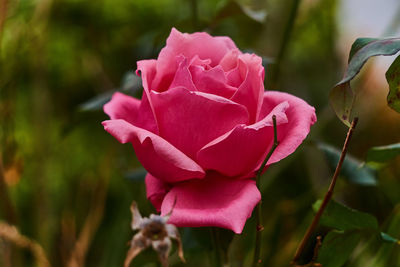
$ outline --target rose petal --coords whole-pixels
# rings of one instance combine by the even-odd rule
[[[181,54],[190,60],[197,55],[201,59],[210,59],[211,61],[210,65],[213,66],[217,65],[227,52],[232,49],[237,49],[232,40],[228,37],[213,37],[204,32],[199,32],[191,34],[182,33],[173,28],[167,40],[166,47],[163,48],[160,53],[157,60],[157,73],[152,85],[152,90],[161,91],[165,91],[170,85],[173,79],[177,67],[176,56]]]
[[[285,111],[288,118],[288,124],[279,125],[277,129],[279,144],[268,162],[270,164],[277,162],[286,157],[295,151],[297,147],[301,144],[308,134],[310,130],[310,128],[317,120],[314,107],[311,106],[301,99],[295,96],[286,93],[275,91],[268,91],[264,93],[263,105],[261,109],[260,116],[264,116],[265,114],[269,114],[271,109],[279,103],[286,101],[289,103],[289,108]]]
[[[190,91],[197,91],[197,90],[192,80],[192,76],[190,71],[189,70],[189,64],[188,59],[181,55],[176,58],[179,63],[178,67],[176,71],[174,79],[171,84],[169,88],[180,87],[184,87]]]
[[[166,194],[170,189],[171,187],[172,186],[155,177],[148,173],[145,178],[146,192],[147,199],[151,202],[157,211],[158,212],[162,211],[161,210],[161,205],[164,198]]]
[[[130,96],[117,92],[113,94],[112,98],[109,102],[105,104],[103,108],[105,113],[109,115],[110,119],[122,119],[134,125],[145,129],[154,133],[158,133],[158,130],[155,119],[148,101],[146,94],[143,94],[142,101]]]
[[[277,124],[281,125],[287,122],[285,111],[288,107],[288,102],[283,102],[278,105],[262,120],[252,125],[247,126],[243,125],[238,125],[231,131],[217,138],[209,143],[200,150],[197,155],[197,162],[205,169],[210,169],[215,170],[229,177],[240,176],[245,175],[251,172],[264,160],[265,154],[272,147],[274,133],[272,116],[275,115],[277,119]]]
[[[161,137],[141,128],[135,126],[123,120],[119,119],[120,120],[110,120],[102,122],[105,129],[107,131],[115,137],[119,142],[124,143],[130,142],[134,147],[137,157],[147,171],[156,177],[166,182],[171,183],[191,179],[204,177],[204,172],[199,165]]]
[[[235,102],[243,105],[247,107],[249,113],[249,117],[250,123],[257,122],[263,98],[264,87],[263,83],[264,79],[264,69],[262,66],[262,59],[254,54],[243,54],[239,56],[239,60],[245,63],[247,67],[247,72],[245,78],[243,82],[238,89],[231,99],[231,100]]]
[[[194,160],[198,150],[206,144],[217,137],[230,130],[238,124],[248,123],[248,114],[245,107],[222,97],[206,93],[189,91],[182,87],[176,87],[162,93],[151,92],[151,97],[155,107],[155,112],[158,123],[160,136],[190,157]]]
[[[151,126],[144,128],[156,133],[158,132],[157,120],[154,116],[154,109],[153,104],[149,96],[152,86],[152,82],[156,74],[156,68],[157,60],[143,60],[137,62],[137,67],[136,74],[142,78],[142,85],[144,90],[143,92],[142,101],[145,106],[144,111],[141,110],[139,118],[143,120],[144,125],[148,123],[148,118],[151,117],[153,118]],[[143,116],[142,112],[145,112],[147,116]]]
[[[151,90],[152,88],[152,81],[154,80],[157,70],[157,60],[153,59],[149,59],[151,60],[142,60],[137,62],[137,67],[136,74],[142,78],[142,82],[143,88],[147,91]]]
[[[115,92],[110,101],[103,106],[104,112],[112,119],[123,119],[132,124],[136,124],[135,123],[137,116],[141,101],[133,97],[123,94],[119,92]]]
[[[223,59],[221,60],[219,64],[223,69],[226,72],[228,72],[233,69],[237,67],[238,61],[238,56],[242,54],[239,49],[233,49],[228,52],[228,53],[224,55]]]
[[[217,66],[206,71],[202,66],[191,66],[190,69],[192,75],[192,79],[194,84],[199,91],[212,94],[218,95],[230,99],[237,89],[227,84],[227,80],[224,71],[221,66]]]
[[[238,58],[237,61],[236,67],[228,71],[226,75],[227,77],[228,84],[234,87],[239,88],[240,85],[242,84],[246,77],[248,71],[248,67],[247,67],[245,62],[243,62],[243,60]]]
[[[168,223],[174,224],[179,227],[192,227],[215,226],[230,229],[240,235],[246,221],[251,215],[252,211],[255,206],[261,199],[261,195],[256,186],[255,181],[249,179],[245,180],[237,180],[227,179],[215,173],[213,174],[207,174],[207,179],[189,181],[177,184],[167,193],[161,207],[161,215],[169,213],[176,199],[176,203]]]

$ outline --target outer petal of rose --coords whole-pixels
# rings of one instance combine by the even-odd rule
[[[132,124],[135,124],[136,119],[140,105],[141,101],[133,97],[123,94],[119,92],[115,92],[110,101],[104,105],[103,109],[106,114],[112,119],[123,119]]]
[[[151,92],[152,102],[156,105],[155,114],[157,118],[159,130],[159,135],[190,157],[195,160],[196,155],[199,149],[212,140],[221,135],[229,131],[239,124],[246,124],[248,121],[248,113],[245,107],[220,96],[194,91],[190,91],[182,87],[177,87],[161,93]]]
[[[171,211],[175,200],[176,203],[168,223],[174,224],[179,227],[192,227],[215,226],[230,229],[240,235],[246,221],[251,215],[252,211],[255,206],[261,199],[261,195],[257,188],[254,180],[234,180],[220,177],[215,173],[205,179],[185,182],[177,184],[167,193],[162,204],[161,210],[161,214],[164,215]]]
[[[157,121],[155,117],[154,116],[154,109],[153,104],[149,96],[152,89],[153,84],[152,81],[154,80],[156,73],[156,65],[157,61],[155,60],[143,60],[137,62],[137,67],[136,74],[142,77],[142,85],[144,90],[142,100],[142,102],[146,101],[146,105],[147,105],[151,108],[146,110],[147,113],[151,113],[154,118],[154,123],[155,127],[152,128],[157,128]],[[142,115],[138,117],[142,117]],[[156,132],[158,131],[153,131]]]
[[[277,162],[286,157],[295,151],[297,147],[301,144],[308,134],[310,130],[310,128],[317,120],[314,107],[311,106],[301,99],[292,95],[286,93],[275,91],[268,91],[264,93],[263,103],[260,116],[270,113],[271,109],[279,103],[286,100],[289,104],[289,108],[285,111],[288,118],[288,123],[277,127],[278,138],[279,144],[268,162],[270,164]]]
[[[239,56],[239,61],[244,63],[247,67],[247,72],[245,77],[243,81],[236,92],[231,99],[232,100],[247,107],[250,117],[250,123],[255,123],[258,119],[260,110],[263,98],[264,87],[263,83],[264,79],[264,69],[262,66],[262,59],[254,54],[243,54]],[[241,65],[239,62],[238,66],[239,70]],[[241,77],[244,74],[239,73]]]
[[[141,128],[135,126],[123,120],[119,119],[120,120],[110,120],[102,122],[105,129],[107,131],[115,137],[120,143],[132,143],[137,157],[147,171],[156,177],[168,183],[183,181],[185,180],[204,177],[204,171],[199,165],[161,137]]]
[[[155,177],[148,173],[145,178],[146,192],[147,197],[159,213],[161,210],[161,205],[164,198],[167,193],[170,189],[171,187],[172,186]]]
[[[284,125],[287,121],[285,110],[289,107],[288,102],[283,102],[278,105],[266,116],[260,121],[250,126],[240,125],[236,126],[233,130],[217,138],[202,148],[197,155],[197,162],[205,169],[210,169],[215,170],[229,177],[240,176],[245,175],[254,170],[264,159],[265,152],[269,150],[273,143],[273,136],[274,136],[272,115],[276,116],[278,125]]]
[[[148,91],[152,89],[152,82],[155,77],[157,69],[157,60],[153,59],[149,59],[151,60],[142,60],[137,62],[137,72],[136,70],[137,75],[141,76],[143,88]]]
[[[183,54],[186,58],[190,59],[197,55],[201,59],[211,59],[210,65],[213,66],[217,65],[227,52],[232,49],[237,49],[232,40],[228,37],[213,37],[204,32],[199,32],[191,34],[182,33],[173,28],[167,40],[166,47],[163,48],[160,53],[157,60],[157,73],[154,81],[153,82],[153,90],[162,91],[166,90],[169,86],[174,76],[177,66],[176,60],[175,59],[177,55]]]
[[[194,84],[199,91],[212,94],[218,95],[224,97],[228,99],[232,97],[232,96],[238,89],[227,84],[227,80],[224,71],[221,66],[217,66],[206,71],[202,66],[191,66],[190,69],[192,75],[192,79]]]
[[[157,126],[146,94],[143,94],[142,101],[130,96],[117,92],[113,94],[112,98],[109,102],[105,104],[103,108],[105,113],[109,115],[110,119],[122,119],[132,124],[150,131],[154,133],[158,132]]]

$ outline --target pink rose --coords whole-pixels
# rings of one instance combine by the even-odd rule
[[[316,120],[315,109],[302,100],[286,93],[263,90],[264,71],[261,58],[253,54],[241,53],[229,37],[213,37],[206,33],[183,34],[173,28],[157,60],[143,60],[138,62],[137,74],[142,77],[144,91],[142,101],[120,93],[114,93],[111,101],[104,106],[104,110],[111,119],[103,122],[104,128],[122,143],[132,142],[137,157],[148,172],[146,179],[147,196],[162,216],[170,211],[176,198],[176,204],[169,222],[178,226],[198,227],[203,226],[216,226],[230,229],[237,233],[241,233],[246,221],[251,215],[253,208],[262,199],[254,180],[255,174],[272,145],[273,137],[272,115],[276,115],[279,145],[268,162],[268,165],[279,161],[295,151],[309,133],[310,127]]]

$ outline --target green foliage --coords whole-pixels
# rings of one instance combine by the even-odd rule
[[[340,120],[349,127],[354,116],[355,116],[353,111],[355,98],[356,98],[356,92],[350,86],[350,82],[360,71],[363,66],[370,57],[381,55],[387,56],[396,54],[400,49],[400,38],[382,39],[360,38],[355,41],[349,56],[349,61],[347,69],[342,80],[333,87],[330,94],[330,102]],[[392,103],[388,102],[392,106],[396,100],[391,96]],[[396,63],[391,72],[396,71],[395,69]],[[395,74],[391,80],[394,80]],[[396,84],[396,81],[392,82]]]
[[[121,266],[128,248],[127,243],[132,237],[129,206],[134,199],[145,217],[156,212],[146,197],[144,180],[145,172],[136,158],[131,145],[121,145],[102,129],[101,121],[108,119],[101,108],[116,90],[139,98],[142,92],[140,77],[135,76],[136,61],[157,57],[171,28],[176,27],[182,32],[206,31],[214,35],[229,35],[242,51],[250,51],[262,56],[266,69],[266,89],[286,91],[303,98],[317,109],[318,121],[311,129],[311,135],[293,155],[270,167],[260,181],[262,194],[262,266],[287,266],[311,218],[310,202],[325,193],[327,180],[338,159],[338,149],[322,148],[328,158],[328,164],[313,147],[307,146],[309,140],[321,140],[338,147],[343,139],[343,130],[335,121],[327,104],[328,90],[339,76],[341,59],[337,50],[337,25],[338,1],[327,0],[302,2],[296,14],[289,18],[294,0],[257,1],[171,0],[101,0],[95,1],[71,0],[33,1],[9,1],[6,10],[0,11],[0,159],[4,164],[5,184],[15,218],[5,209],[4,194],[0,194],[0,220],[13,223],[24,235],[40,243],[53,266],[68,266],[76,250],[82,262],[81,266]],[[336,229],[352,229],[342,232],[331,232],[325,238],[318,260],[327,264],[348,261],[350,266],[395,267],[400,260],[400,246],[393,241],[399,239],[400,219],[398,206],[392,209],[399,199],[399,166],[394,157],[399,148],[394,144],[387,148],[373,148],[367,158],[377,162],[394,159],[378,171],[380,184],[370,191],[361,185],[376,185],[376,175],[355,158],[347,157],[342,173],[349,183],[339,183],[334,194],[351,207],[367,198],[375,205],[365,205],[365,211],[377,215],[381,227],[377,229],[376,220],[370,216],[335,203],[329,206],[322,223]],[[181,228],[187,266],[212,266],[215,252],[209,228]],[[241,236],[220,230],[221,245],[232,267],[250,265],[253,255],[255,221],[250,217]],[[385,137],[398,133],[386,128],[381,136],[367,129],[377,129],[376,121],[361,120],[366,130],[352,141],[351,153],[362,156],[378,139],[392,143],[399,142]],[[29,252],[0,240],[0,266],[35,266],[36,262]],[[132,266],[157,266],[157,255],[150,250],[136,257]],[[379,39],[359,39],[354,45],[350,57],[352,62],[368,46]],[[359,241],[359,231],[376,231],[376,239]],[[350,256],[357,241],[368,247],[354,257]],[[173,248],[169,266],[182,266]],[[347,89],[345,106],[351,105],[353,90]],[[388,80],[393,91],[399,78],[391,74]],[[275,78],[271,77],[277,64],[281,72]],[[367,147],[364,140],[371,140]]]
[[[383,146],[373,147],[368,150],[367,158],[366,161],[369,162],[385,162],[390,160],[400,155],[400,143],[395,143],[397,144],[386,145],[388,146]]]
[[[386,233],[382,232],[381,231],[380,235],[383,241],[390,243],[393,243],[400,244],[400,241],[396,238],[393,237]]]
[[[332,200],[329,203],[321,218],[320,223],[325,226],[334,228],[338,230],[343,230],[343,231],[359,229],[378,229],[378,223],[375,217],[367,213],[361,212],[350,208]],[[323,200],[318,200],[313,205],[313,209],[315,213],[318,210]]]
[[[347,179],[351,183],[367,186],[374,186],[377,184],[376,180],[375,171],[371,168],[367,166],[357,159],[352,156],[347,154],[342,166],[341,175]],[[341,151],[331,146],[324,144],[319,144],[318,148],[323,151],[325,155],[329,165],[330,165],[332,170],[334,170],[338,162],[340,157]]]
[[[322,266],[327,267],[338,267],[343,266],[359,242],[361,238],[360,232],[352,230],[354,231],[332,231],[324,238],[322,246],[319,251],[317,262],[322,264]]]
[[[397,57],[390,67],[386,73],[386,79],[389,85],[389,93],[387,97],[387,101],[389,106],[393,109],[399,113],[400,113],[400,57]]]

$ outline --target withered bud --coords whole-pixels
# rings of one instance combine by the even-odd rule
[[[128,267],[133,259],[143,250],[151,246],[157,252],[163,267],[168,267],[168,258],[172,245],[171,238],[177,242],[178,250],[178,254],[182,261],[185,262],[182,244],[177,226],[167,223],[172,211],[165,216],[151,214],[149,218],[142,218],[137,206],[136,202],[133,202],[131,206],[132,218],[131,229],[140,231],[132,237],[130,248],[127,253],[124,264],[124,267]]]

